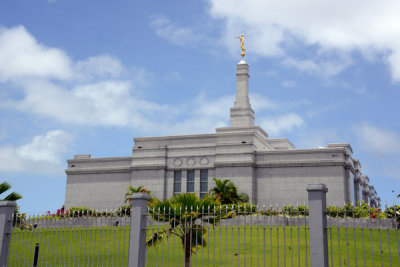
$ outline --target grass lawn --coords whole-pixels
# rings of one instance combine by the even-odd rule
[[[126,266],[127,262],[129,227],[81,227],[79,228],[63,228],[27,230],[13,230],[9,262],[9,266],[32,266],[36,242],[40,244],[39,257],[39,266]],[[308,231],[302,226],[298,227],[256,226],[219,226],[214,229],[211,227],[206,235],[207,246],[200,249],[192,257],[192,266],[272,266],[290,266],[310,266]],[[400,266],[399,258],[398,233],[394,230],[376,230],[335,227],[328,230],[329,262],[336,266],[355,266],[374,266],[392,266]],[[146,266],[184,266],[184,260],[181,242],[177,237],[172,237],[146,250]],[[154,232],[162,230],[162,226],[151,226],[148,231],[148,237]]]

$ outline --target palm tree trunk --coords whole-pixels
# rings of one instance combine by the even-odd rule
[[[189,229],[188,232],[185,233],[185,243],[184,247],[185,259],[185,267],[190,267],[191,265],[191,232]]]

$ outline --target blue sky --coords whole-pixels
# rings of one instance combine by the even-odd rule
[[[271,137],[287,137],[299,148],[314,148],[337,142],[349,142],[362,165],[362,173],[368,175],[383,201],[392,203],[400,190],[400,130],[399,114],[400,80],[400,32],[399,1],[346,0],[324,1],[315,0],[293,1],[248,0],[232,1],[222,0],[152,1],[2,0],[0,4],[0,177],[12,184],[13,189],[25,197],[18,202],[22,210],[30,212],[54,211],[64,203],[66,160],[77,154],[90,154],[97,157],[130,155],[134,137],[195,133],[212,133],[216,127],[229,125],[229,109],[233,104],[235,92],[235,67],[240,58],[239,41],[233,38],[243,32],[246,36],[246,60],[250,67],[250,83],[251,103],[256,112],[256,123],[264,128]]]

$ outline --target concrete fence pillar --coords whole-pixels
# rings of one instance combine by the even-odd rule
[[[11,237],[12,225],[12,215],[16,206],[16,202],[14,201],[0,201],[0,267],[5,267],[7,266],[9,254]]]
[[[329,267],[328,258],[327,226],[326,211],[326,193],[328,192],[328,188],[323,184],[309,184],[306,188],[308,192],[308,199],[310,222],[309,228],[310,230],[309,234],[310,242],[310,255],[311,267]]]
[[[128,263],[128,267],[145,267],[145,258],[146,236],[147,207],[150,198],[148,194],[139,193],[135,193],[130,196],[132,205],[130,215],[130,233],[129,246]]]

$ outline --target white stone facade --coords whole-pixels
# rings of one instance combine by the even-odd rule
[[[249,101],[249,66],[242,60],[237,66],[237,98],[231,110],[230,127],[217,128],[215,133],[206,134],[135,138],[131,157],[93,158],[89,155],[78,155],[68,161],[67,174],[67,185],[65,203],[66,208],[73,206],[84,206],[97,209],[114,209],[124,204],[124,197],[127,185],[142,186],[151,190],[156,198],[169,198],[175,193],[194,192],[200,196],[213,186],[212,178],[229,179],[239,187],[239,191],[247,193],[253,203],[272,205],[302,204],[307,202],[306,185],[310,183],[324,183],[328,186],[327,203],[341,205],[346,202],[366,201],[373,205],[379,205],[380,200],[367,176],[362,176],[360,162],[353,158],[351,145],[345,143],[329,144],[326,148],[306,149],[298,149],[287,139],[269,139],[267,134],[262,128],[254,125],[254,114]]]

